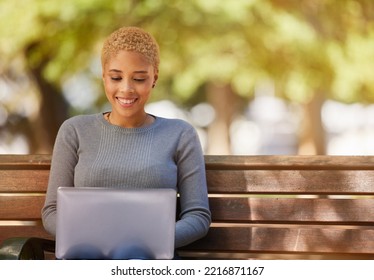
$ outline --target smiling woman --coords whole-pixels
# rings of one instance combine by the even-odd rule
[[[104,43],[101,59],[102,63],[103,79],[106,95],[112,107],[112,112],[105,115],[108,121],[112,124],[124,127],[140,127],[153,123],[154,118],[145,113],[144,107],[149,98],[152,89],[155,85],[158,78],[159,56],[159,48],[157,43],[153,37],[148,33],[136,27],[122,28],[110,35]]]
[[[151,124],[155,119],[145,113],[144,107],[149,98],[152,89],[158,77],[153,66],[147,60],[142,54],[131,51],[121,51],[103,65],[103,78],[106,95],[112,107],[112,112],[107,114],[107,118],[110,123],[124,127],[138,127]]]
[[[51,235],[56,235],[57,189],[61,186],[135,189],[154,188],[171,188],[179,192],[179,215],[175,227],[175,248],[181,247],[205,236],[210,226],[211,218],[208,201],[204,159],[201,145],[195,129],[185,121],[177,119],[168,119],[149,114],[144,109],[158,77],[159,53],[157,44],[151,35],[137,27],[125,27],[116,31],[105,41],[102,53],[102,74],[106,97],[111,105],[111,111],[92,115],[76,116],[64,122],[60,129],[55,142],[45,204],[42,211],[43,225]]]

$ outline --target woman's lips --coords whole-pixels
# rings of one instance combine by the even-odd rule
[[[116,98],[121,106],[125,107],[129,107],[131,106],[136,102],[137,98],[126,98],[116,97]]]

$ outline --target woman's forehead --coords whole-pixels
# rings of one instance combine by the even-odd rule
[[[109,58],[107,62],[104,67],[108,71],[125,71],[131,70],[132,72],[145,73],[149,73],[153,67],[153,66],[149,61],[146,56],[138,52],[130,51],[119,51],[118,53]]]

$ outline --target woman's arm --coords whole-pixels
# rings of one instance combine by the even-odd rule
[[[78,139],[74,128],[70,123],[70,121],[66,121],[61,126],[56,139],[53,151],[50,174],[48,183],[48,187],[44,206],[42,210],[42,219],[44,227],[49,234],[56,235],[56,212],[57,190],[59,186],[74,186],[74,169],[78,160],[77,150],[78,151]]]
[[[211,215],[208,201],[204,158],[199,139],[195,130],[192,127],[182,134],[179,142],[177,154],[178,176],[178,191],[180,195],[180,204],[181,212],[176,227],[176,237],[175,244],[176,248],[186,245],[205,236],[208,232],[211,221]]]

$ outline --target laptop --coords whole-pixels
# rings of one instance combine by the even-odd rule
[[[56,258],[61,259],[172,259],[174,255],[175,224],[176,214],[176,191],[172,189],[139,189],[135,190],[99,188],[73,187],[59,187],[57,193]]]

